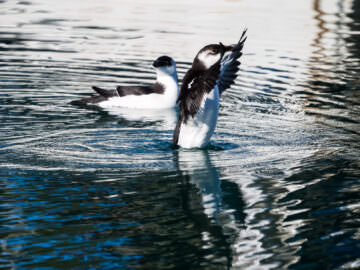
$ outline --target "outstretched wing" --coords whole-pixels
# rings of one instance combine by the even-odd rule
[[[232,48],[231,52],[224,56],[221,62],[220,74],[218,78],[217,83],[219,90],[220,95],[233,84],[237,76],[237,72],[239,69],[240,63],[238,60],[242,55],[242,50],[245,42],[247,38],[246,33],[247,29],[243,31],[242,35],[237,44],[233,45],[233,50]]]

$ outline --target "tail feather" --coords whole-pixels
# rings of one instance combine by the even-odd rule
[[[102,96],[106,98],[114,96],[116,94],[115,91],[117,90],[109,90],[103,89],[99,87],[95,86],[92,86],[92,89],[97,92],[100,96]]]
[[[77,105],[84,106],[82,105],[96,104],[106,100],[106,98],[102,96],[94,96],[90,97],[78,100],[72,101],[72,104]]]

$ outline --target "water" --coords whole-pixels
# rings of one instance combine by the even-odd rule
[[[214,1],[101,1],[85,0],[81,1],[5,0],[0,3],[0,223],[0,269],[360,269],[360,91],[360,1],[313,0],[299,1],[272,0]],[[70,101],[90,96],[92,84],[104,87],[151,83],[155,76],[150,66],[154,59],[166,53],[177,61],[180,80],[189,67],[196,52],[204,45],[221,41],[225,44],[236,42],[245,26],[249,29],[241,70],[234,86],[223,95],[216,132],[208,149],[190,151],[176,150],[171,147],[172,134],[177,116],[177,110],[161,112],[118,110],[107,111],[73,106]]]

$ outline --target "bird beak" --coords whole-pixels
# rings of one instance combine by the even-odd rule
[[[157,60],[156,59],[153,63],[153,67],[157,67],[161,66],[161,61]]]
[[[220,42],[219,44],[222,49],[224,53],[232,50],[233,48],[233,46],[229,45],[231,46],[226,46],[224,45]]]

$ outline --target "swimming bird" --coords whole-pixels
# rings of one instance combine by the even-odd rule
[[[234,83],[240,63],[238,60],[241,56],[243,47],[246,40],[246,30],[245,30],[236,45],[226,46],[221,43],[208,45],[202,48],[195,57],[191,67],[187,72],[183,78],[179,96],[177,100],[180,108],[180,112],[173,136],[173,145],[185,148],[202,148],[207,146],[215,129],[219,110],[219,100],[222,93]]]
[[[115,107],[121,107],[145,109],[159,109],[175,107],[179,92],[177,71],[176,70],[176,64],[174,60],[167,56],[160,56],[153,63],[153,67],[155,68],[157,76],[156,81],[153,85],[145,86],[117,86],[116,89],[110,90],[105,89],[95,86],[91,87],[97,92],[98,95],[76,101],[75,103],[96,105],[104,108]]]

